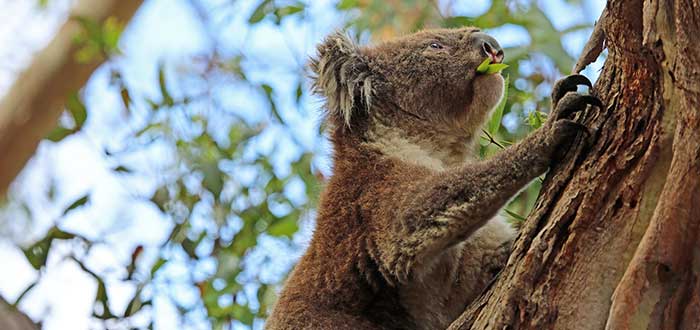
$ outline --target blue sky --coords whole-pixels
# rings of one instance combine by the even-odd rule
[[[67,205],[87,192],[93,193],[90,205],[75,212],[62,221],[62,228],[107,241],[110,245],[95,248],[88,259],[90,268],[107,275],[110,303],[117,312],[124,309],[135,288],[118,280],[120,274],[116,270],[128,263],[131,251],[138,244],[157,245],[164,239],[171,222],[160,214],[149,202],[139,201],[140,196],[150,196],[161,178],[161,169],[168,165],[172,150],[156,145],[128,159],[129,164],[145,172],[128,178],[116,177],[102,156],[102,146],[121,147],[125,137],[139,127],[138,113],[131,120],[126,120],[118,94],[109,84],[109,67],[103,67],[94,74],[84,92],[90,115],[83,131],[58,143],[43,142],[13,188],[16,196],[27,196],[36,221],[26,226],[12,223],[12,219],[0,219],[0,225],[10,227],[6,238],[0,238],[0,257],[11,272],[0,273],[0,294],[12,301],[38,276],[13,242],[26,243],[42,235]],[[264,152],[283,144],[277,157],[277,171],[285,171],[284,164],[302,151],[291,142],[291,137],[301,142],[302,148],[318,153],[317,165],[327,170],[328,143],[316,138],[317,111],[321,104],[317,98],[305,96],[302,111],[297,111],[292,95],[299,77],[279,68],[295,66],[297,60],[310,56],[315,44],[342,21],[332,1],[313,1],[308,20],[291,19],[284,22],[281,30],[268,23],[262,23],[251,29],[245,22],[257,1],[239,1],[231,19],[223,12],[216,26],[203,26],[186,0],[147,0],[124,33],[120,45],[125,55],[112,63],[123,69],[127,83],[144,96],[157,97],[158,92],[156,67],[163,60],[174,78],[192,56],[205,52],[215,40],[225,52],[243,48],[255,61],[247,72],[252,81],[270,83],[278,92],[283,116],[295,129],[290,131],[277,128],[267,131],[257,147]],[[75,265],[61,260],[70,250],[70,246],[59,245],[49,258],[49,266],[40,283],[23,301],[21,308],[35,319],[43,319],[45,329],[88,329],[95,325],[89,320],[95,293],[95,282]],[[0,0],[0,20],[7,23],[0,26],[0,45],[21,45],[21,51],[7,51],[13,47],[0,48],[0,94],[8,87],[19,68],[27,65],[30,53],[47,42],[64,15],[69,1],[55,1],[47,12],[35,13],[28,4],[35,0]],[[604,0],[584,1],[584,11],[574,10],[564,1],[538,1],[559,29],[595,20],[604,6]],[[230,88],[218,90],[224,103],[235,107],[251,123],[265,120],[264,101],[259,95],[251,95],[250,90]],[[280,270],[289,269],[308,239],[311,227],[307,224],[295,239],[297,250],[286,250],[272,239],[261,243],[273,258],[277,258]],[[158,329],[176,329],[176,310],[164,296],[157,293],[153,309]],[[524,32],[512,26],[489,31],[506,47],[527,42]],[[455,7],[457,14],[476,15],[488,8],[488,1],[463,1]],[[572,55],[579,53],[590,30],[566,36],[564,45]],[[161,287],[183,301],[196,301],[197,293],[191,286]],[[41,198],[53,177],[59,193],[53,203]],[[167,271],[175,278],[190,271],[175,263]],[[194,274],[204,277],[211,272],[205,261]],[[173,78],[172,84],[183,90],[190,87],[187,83]],[[141,260],[147,265],[157,257],[153,252]],[[598,63],[586,72],[591,76],[597,76]],[[209,0],[204,2],[214,7],[225,0]],[[223,31],[212,36],[211,30]]]

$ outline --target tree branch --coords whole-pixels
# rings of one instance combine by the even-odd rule
[[[68,96],[83,87],[93,72],[102,62],[79,63],[73,58],[78,46],[72,40],[81,28],[79,23],[69,19],[62,27],[48,46],[37,54],[28,68],[18,76],[15,83],[0,102],[0,175],[0,196],[4,195],[9,185],[34,152],[39,142],[56,124]],[[110,16],[128,22],[141,4],[143,0],[83,0],[75,6],[71,15],[85,17],[100,23]]]
[[[41,328],[36,324],[30,319],[11,305],[0,296],[0,329],[7,330],[38,330]]]

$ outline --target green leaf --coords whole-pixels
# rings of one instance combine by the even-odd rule
[[[174,105],[174,100],[168,91],[166,84],[165,71],[165,64],[161,62],[158,67],[158,78],[159,86],[162,98],[162,104],[169,107]]]
[[[52,130],[45,138],[53,142],[58,142],[75,132],[75,130],[66,128],[61,126],[58,126]]]
[[[110,17],[105,20],[102,26],[101,32],[102,32],[100,41],[106,54],[113,54],[118,52],[118,42],[125,25],[114,17]]]
[[[83,125],[87,118],[87,110],[85,106],[80,99],[77,93],[72,93],[68,98],[66,103],[66,107],[70,113],[74,120],[76,127],[76,129],[80,129]]]
[[[161,212],[166,212],[166,205],[170,199],[170,195],[168,190],[166,186],[160,186],[154,193],[150,200],[152,202],[158,207]]]
[[[163,258],[159,258],[154,264],[151,269],[151,278],[152,276],[152,279],[162,266],[166,264],[168,260]]]
[[[232,307],[232,314],[234,319],[246,325],[252,325],[255,317],[248,306],[242,306],[235,303]]]
[[[540,111],[535,110],[531,112],[530,112],[528,116],[528,124],[535,129],[536,129],[542,126],[542,125],[546,119],[547,115]]]
[[[83,64],[91,62],[100,58],[101,54],[99,48],[93,44],[89,44],[77,50],[74,56],[75,60],[79,63],[83,63]]]
[[[45,238],[23,250],[23,252],[28,261],[34,268],[38,270],[43,267],[46,263],[52,240],[51,238]]]
[[[270,106],[271,111],[273,115],[277,120],[278,122],[283,124],[285,123],[278,111],[278,110],[273,98],[273,89],[270,85],[266,84],[262,84],[261,87],[263,90]]]
[[[504,93],[502,98],[499,102],[494,111],[492,116],[487,125],[488,131],[492,136],[496,134],[500,128],[504,110],[507,102],[509,81],[509,77],[506,77],[504,81]]]
[[[155,122],[157,123],[151,123],[147,125],[135,133],[134,132],[135,137],[140,137],[147,132],[153,131],[157,131],[162,130],[164,125],[161,123]]]
[[[257,294],[257,298],[260,305],[257,315],[259,317],[264,318],[267,314],[273,305],[276,300],[276,296],[274,288],[269,285],[262,284],[258,290]]]
[[[486,74],[490,74],[499,73],[503,70],[508,67],[508,65],[503,63],[497,63],[491,64],[491,59],[487,58],[477,67],[476,71],[477,73]]]
[[[507,209],[504,209],[504,210],[507,214],[515,219],[515,220],[520,221],[522,222],[526,220],[526,218],[518,214]]]
[[[130,169],[122,165],[119,166],[113,169],[112,170],[116,172],[123,173],[130,173],[134,172]]]
[[[64,216],[71,211],[85,204],[89,201],[89,194],[86,194],[72,203],[64,210],[63,215]]]
[[[204,176],[202,182],[203,187],[212,193],[216,199],[219,199],[221,193],[223,189],[224,183],[224,174],[219,168],[217,162],[210,162],[203,165],[202,170]]]
[[[347,10],[358,7],[359,3],[359,0],[342,0],[337,4],[336,8],[340,10]]]
[[[488,70],[489,66],[491,62],[491,58],[487,58],[477,67],[476,72],[479,73],[486,73]]]
[[[298,226],[297,222],[298,218],[294,212],[293,213],[285,217],[280,220],[276,221],[269,226],[267,230],[267,233],[272,236],[283,236],[290,237],[298,231]]]
[[[103,281],[98,281],[98,288],[96,294],[96,300],[100,301],[105,302],[108,300],[107,292],[106,291],[106,287]]]
[[[239,256],[243,256],[248,249],[254,246],[257,242],[257,234],[254,229],[254,227],[249,220],[244,226],[235,236],[233,241],[231,245],[231,249],[234,255]]]
[[[198,247],[198,242],[190,240],[189,238],[185,238],[180,244],[182,248],[185,252],[191,259],[197,260],[200,258],[199,257],[196,253],[197,245]]]
[[[90,18],[77,16],[72,18],[81,25],[82,30],[78,33],[74,39],[79,48],[74,55],[75,59],[81,63],[85,63],[104,58],[104,56],[109,56],[118,53],[118,40],[125,25],[113,17],[109,17],[102,23]]]
[[[92,315],[98,318],[104,320],[110,319],[116,317],[111,311],[109,307],[109,299],[107,293],[106,286],[103,280],[99,277],[93,274],[98,283],[98,286],[96,294],[95,303],[101,305],[102,312],[99,314],[95,312]]]
[[[296,100],[297,106],[300,104],[301,98],[303,94],[303,87],[301,81],[299,81],[297,85],[296,92]]]
[[[60,229],[56,226],[55,226],[51,228],[47,234],[47,236],[53,239],[71,239],[75,237],[77,235],[70,233],[66,232]]]
[[[263,0],[253,12],[251,16],[249,17],[248,22],[250,24],[255,24],[261,21],[268,14],[270,10],[269,8],[272,1],[270,0]]]
[[[23,249],[22,250],[29,263],[37,270],[45,266],[52,243],[54,239],[70,239],[75,237],[75,235],[61,230],[55,226],[48,230],[47,234],[40,240],[28,247]]]
[[[300,4],[291,5],[282,7],[275,10],[275,15],[280,19],[303,11],[305,8],[304,4],[298,3]]]
[[[124,313],[123,317],[127,317],[131,316],[141,310],[144,306],[152,304],[149,302],[151,301],[142,301],[141,297],[140,296],[140,292],[137,292],[127,306],[127,307]]]
[[[486,74],[490,74],[499,73],[503,70],[507,68],[509,66],[506,64],[501,63],[497,63],[495,64],[490,64],[487,69]]]
[[[464,16],[452,16],[444,19],[442,22],[443,27],[452,28],[454,28],[466,26],[474,26],[473,21],[471,18]]]

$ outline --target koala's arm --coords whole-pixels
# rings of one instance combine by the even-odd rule
[[[558,83],[553,94],[554,108],[545,125],[519,143],[484,161],[467,164],[459,168],[437,173],[416,182],[409,182],[402,185],[403,197],[398,199],[392,207],[398,220],[384,238],[393,243],[384,245],[393,247],[381,262],[394,279],[400,282],[407,280],[414,267],[427,262],[444,249],[462,241],[496,215],[508,200],[533,179],[546,171],[557,151],[586,127],[566,117],[575,112],[585,109],[588,104],[601,106],[600,101],[592,96],[575,94],[576,84],[591,84],[581,76],[571,76]],[[569,93],[560,91],[567,88]]]

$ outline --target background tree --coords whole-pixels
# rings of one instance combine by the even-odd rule
[[[85,63],[104,61],[82,91],[56,89],[66,109],[53,130],[43,129],[48,141],[41,142],[36,155],[9,190],[7,205],[0,215],[0,228],[17,246],[36,275],[5,297],[38,321],[43,319],[41,296],[57,268],[74,267],[73,277],[86,276],[94,289],[91,328],[181,327],[186,328],[260,328],[280,282],[301,252],[313,226],[314,202],[324,177],[329,175],[328,150],[316,117],[320,101],[307,93],[304,65],[316,42],[337,27],[349,29],[361,42],[384,39],[424,27],[477,25],[496,35],[506,47],[509,79],[507,102],[487,126],[482,139],[481,155],[486,157],[536,128],[546,115],[536,109],[547,109],[552,82],[572,67],[599,11],[590,1],[495,1],[467,6],[457,1],[413,1],[345,0],[327,4],[314,1],[238,1],[192,0],[180,2],[147,0],[130,26],[125,19],[90,19],[76,17],[68,23],[81,28],[71,53]],[[149,19],[157,19],[151,30],[178,18],[166,11],[172,7],[184,8],[193,18],[187,27],[200,31],[203,47],[179,57],[156,57],[133,49],[135,34],[151,32],[133,25]],[[533,203],[539,188],[539,180],[508,206],[505,216],[520,222]],[[86,175],[69,182],[54,169],[63,166],[82,168]],[[557,14],[562,11],[591,14],[561,21]],[[168,306],[180,316],[171,324],[161,311]],[[178,30],[178,44],[187,42],[186,30]],[[92,180],[90,172],[104,172],[102,180]],[[151,57],[145,66],[133,57]],[[13,145],[11,138],[3,137],[0,144]],[[59,161],[68,151],[70,163]],[[62,107],[46,105],[58,114]],[[82,143],[90,153],[73,146]],[[122,42],[116,41],[125,25]],[[140,49],[157,46],[140,44]]]

